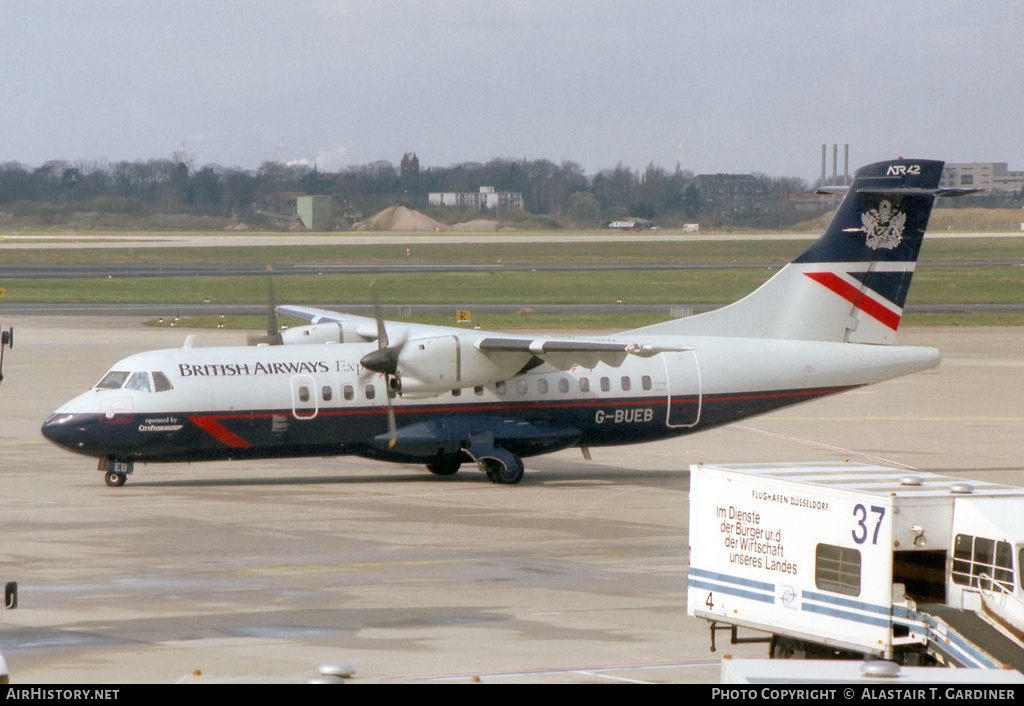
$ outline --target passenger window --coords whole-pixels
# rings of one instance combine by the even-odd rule
[[[650,376],[646,375],[641,377],[642,390],[648,391],[652,389],[652,380]]]
[[[322,399],[325,401],[330,401],[333,397],[333,392],[332,387],[328,386],[323,386],[321,392]]]
[[[506,392],[506,384],[504,381],[500,381],[495,384],[495,390],[498,395],[504,395]]]
[[[152,374],[155,390],[157,392],[168,391],[174,389],[166,375],[158,371],[154,371]]]
[[[129,373],[125,371],[110,371],[96,386],[97,389],[120,389],[128,378]]]
[[[354,399],[354,386],[347,384],[343,388],[343,396],[346,401],[350,401]]]
[[[483,386],[476,386],[475,388],[474,386],[474,391],[475,395],[480,396],[484,394],[485,390]]]
[[[579,380],[579,386],[580,392],[589,392],[590,388],[589,379],[585,377],[581,377]]]
[[[526,394],[528,391],[528,385],[525,379],[520,378],[516,380],[516,389],[519,394]]]
[[[600,389],[605,392],[610,391],[610,379],[607,377],[600,377]]]
[[[375,399],[376,394],[374,384],[367,384],[364,388],[364,395],[367,400]]]
[[[308,402],[310,399],[310,389],[306,386],[300,386],[298,392],[298,397],[301,402]]]
[[[631,391],[631,379],[627,376],[622,376],[621,379],[621,389],[624,391]]]
[[[148,373],[140,372],[132,373],[124,387],[125,389],[130,390],[146,392],[151,392],[152,388],[150,382]]]
[[[569,382],[567,378],[560,378],[558,381],[558,389],[560,393],[569,393]]]
[[[549,382],[545,379],[542,378],[537,381],[538,392],[542,394],[546,394],[549,389]]]
[[[457,388],[451,391],[453,397],[457,397],[461,396],[462,390],[458,388]]]

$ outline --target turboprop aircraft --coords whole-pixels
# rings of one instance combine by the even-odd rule
[[[632,444],[697,432],[780,408],[934,367],[941,357],[934,348],[892,346],[935,196],[961,195],[966,190],[938,189],[943,162],[897,159],[860,168],[821,238],[748,297],[716,311],[605,336],[572,338],[514,335],[386,321],[298,306],[280,306],[276,310],[311,322],[279,333],[274,325],[265,342],[273,345],[173,349],[138,353],[118,362],[92,389],[63,405],[43,422],[42,432],[52,443],[97,459],[109,486],[122,486],[136,464],[350,455],[395,462],[424,464],[435,474],[450,475],[470,461],[497,483],[517,484],[525,473],[522,458],[569,448]]]

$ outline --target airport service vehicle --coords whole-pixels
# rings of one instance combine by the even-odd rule
[[[712,649],[716,630],[730,630],[733,641],[766,641],[772,658],[878,657],[914,666],[934,664],[974,668],[1024,668],[1024,488],[874,465],[843,463],[691,465],[688,595],[688,614],[711,621]],[[736,628],[750,628],[772,637],[739,638]]]
[[[7,582],[5,586],[4,595],[4,609],[13,609],[17,607],[18,595],[17,582]],[[0,651],[0,684],[9,684],[9,671],[7,662]]]
[[[436,475],[452,475],[468,460],[496,483],[515,484],[524,477],[523,457],[576,448],[639,443],[697,432],[776,409],[934,367],[940,359],[936,349],[893,345],[934,199],[974,191],[939,188],[942,161],[897,159],[860,168],[821,238],[752,294],[723,309],[605,336],[573,338],[507,334],[386,321],[295,305],[276,308],[311,324],[279,332],[273,322],[262,346],[195,347],[140,353],[118,362],[93,389],[60,406],[42,425],[42,435],[59,446],[97,459],[109,486],[122,486],[135,464],[352,455],[394,462],[424,464]]]

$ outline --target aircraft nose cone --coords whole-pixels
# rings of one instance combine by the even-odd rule
[[[68,448],[74,448],[75,444],[73,438],[78,430],[74,422],[74,414],[56,412],[48,417],[43,423],[41,430],[42,435],[48,440],[57,445]]]

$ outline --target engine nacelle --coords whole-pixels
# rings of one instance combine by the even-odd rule
[[[401,382],[402,396],[432,396],[454,389],[476,387],[507,379],[519,372],[533,355],[528,353],[483,353],[469,342],[464,342],[455,334],[410,340],[402,348],[398,358],[397,374]]]
[[[364,342],[366,339],[358,335],[355,325],[344,325],[340,323],[331,322],[327,323],[313,324],[284,329],[280,333],[282,344],[287,345],[356,342]]]

